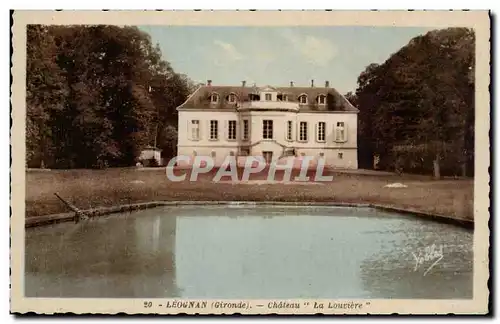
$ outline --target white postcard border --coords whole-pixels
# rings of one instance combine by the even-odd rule
[[[223,313],[260,314],[272,313],[283,314],[299,313],[304,314],[322,313],[327,314],[393,314],[442,314],[446,313],[467,314],[473,313],[482,314],[487,313],[489,267],[488,253],[489,243],[489,180],[490,142],[488,133],[490,128],[490,97],[488,88],[490,83],[490,19],[488,11],[331,11],[215,11],[59,11],[18,11],[14,13],[12,71],[13,78],[12,91],[12,116],[13,120],[11,140],[12,149],[11,248],[11,312],[64,313],[112,313],[125,312],[129,314],[144,313],[181,314],[219,314]],[[291,26],[301,25],[308,26],[339,25],[364,26],[425,26],[439,28],[457,26],[474,28],[476,32],[476,104],[474,210],[475,210],[473,299],[469,300],[351,300],[355,303],[364,303],[363,307],[355,310],[343,309],[325,309],[321,311],[305,306],[297,311],[293,309],[273,309],[257,307],[256,304],[269,304],[268,300],[247,300],[254,307],[245,309],[215,308],[212,300],[207,300],[208,308],[184,308],[168,309],[164,307],[144,308],[144,302],[152,301],[164,305],[168,299],[79,299],[25,298],[23,283],[24,274],[25,156],[25,96],[26,24],[110,24],[123,25],[125,21],[127,25],[174,25],[223,26],[228,25]],[[296,300],[300,303],[329,302],[343,302],[336,300]]]

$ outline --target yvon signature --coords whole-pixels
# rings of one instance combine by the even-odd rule
[[[424,276],[443,259],[443,245],[435,246],[437,245],[433,244],[422,249],[416,254],[412,252],[415,262],[415,266],[414,271],[416,271],[425,264],[431,263],[424,273]]]

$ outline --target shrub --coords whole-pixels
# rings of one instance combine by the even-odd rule
[[[152,158],[148,160],[148,167],[159,167],[159,163],[158,162],[155,158]]]

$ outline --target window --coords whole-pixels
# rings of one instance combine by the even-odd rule
[[[299,96],[299,103],[302,104],[307,104],[307,97],[304,93],[304,95]]]
[[[192,140],[198,140],[200,139],[200,135],[199,120],[192,120],[191,123],[191,132]]]
[[[214,93],[211,95],[211,99],[210,99],[212,103],[216,103],[219,101],[219,97],[218,94]]]
[[[343,142],[346,141],[346,136],[345,123],[343,122],[337,122],[336,127],[335,140],[339,142]]]
[[[284,94],[278,94],[277,96],[277,100],[280,101],[288,101],[288,95]]]
[[[291,121],[287,121],[287,129],[286,138],[288,141],[292,141],[292,132],[293,122]]]
[[[249,120],[243,120],[243,134],[242,139],[244,140],[248,140],[249,136]]]
[[[273,120],[263,120],[263,139],[273,139]]]
[[[319,122],[317,126],[317,141],[322,142],[326,141],[325,140],[325,133],[326,123],[324,122]]]
[[[341,152],[338,153],[338,158],[341,159],[343,159],[343,153]]]
[[[266,162],[266,163],[270,163],[272,160],[273,152],[271,151],[263,151],[262,154]]]
[[[195,151],[193,151],[193,156],[197,156],[197,152]]]
[[[240,150],[240,155],[243,156],[249,156],[250,154],[250,148],[248,147],[242,147]]]
[[[213,140],[218,140],[218,121],[216,120],[211,120],[210,123],[210,139]]]
[[[267,101],[271,101],[272,99],[272,95],[270,93],[266,93],[265,96],[265,100]]]
[[[308,141],[307,130],[307,122],[300,122],[299,131],[299,140],[302,141]]]
[[[319,105],[325,105],[326,103],[326,97],[325,95],[322,95],[318,96],[318,97],[317,101]]]
[[[228,139],[231,140],[236,140],[236,120],[230,120],[228,124]]]
[[[260,101],[260,96],[256,94],[249,94],[249,100],[252,101]]]
[[[211,151],[211,157],[214,158],[216,157],[216,152],[215,151]]]
[[[322,159],[324,156],[324,152],[320,152],[319,155]]]
[[[232,103],[236,102],[236,95],[232,93],[230,94],[229,94],[228,98],[228,102]]]
[[[289,149],[286,149],[283,155],[286,156],[295,156],[296,154],[295,149],[293,148]]]
[[[234,151],[230,151],[230,156],[234,156],[235,155]]]

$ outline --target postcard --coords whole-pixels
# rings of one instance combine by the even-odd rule
[[[490,19],[488,11],[14,11],[12,28],[11,301],[12,313],[173,314],[482,314],[488,313],[490,154]]]

